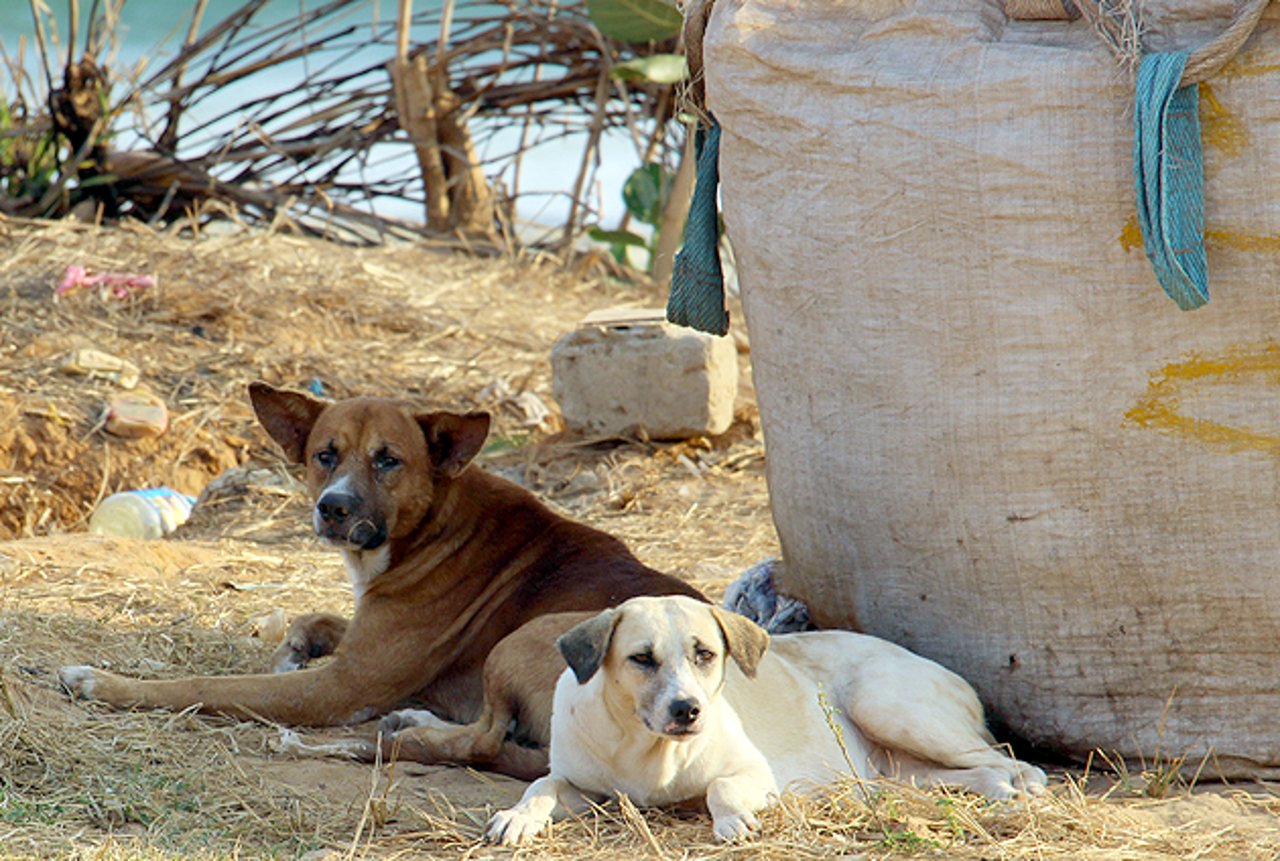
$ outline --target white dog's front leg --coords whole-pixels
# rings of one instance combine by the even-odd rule
[[[517,846],[527,842],[543,831],[550,822],[558,805],[571,812],[580,812],[588,807],[588,802],[579,790],[568,781],[553,775],[548,775],[533,782],[526,790],[520,801],[513,807],[495,814],[490,820],[486,829],[486,842],[508,846]]]
[[[758,775],[748,772],[715,779],[708,784],[706,801],[713,820],[713,826],[716,837],[723,841],[734,841],[751,837],[760,827],[755,813],[767,805],[773,792],[772,774]]]

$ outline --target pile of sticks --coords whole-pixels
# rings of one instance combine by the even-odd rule
[[[614,65],[642,50],[673,50],[672,45],[630,46],[607,39],[591,24],[584,2],[447,0],[441,11],[413,13],[411,0],[401,0],[396,20],[378,20],[372,0],[329,0],[283,21],[264,21],[265,0],[249,0],[221,21],[203,26],[207,0],[195,2],[183,45],[164,63],[117,77],[100,59],[119,21],[124,0],[94,0],[80,57],[75,57],[79,23],[78,0],[69,0],[66,48],[57,45],[57,23],[40,0],[31,0],[46,93],[6,54],[16,92],[7,93],[10,123],[0,123],[0,157],[10,148],[21,156],[0,161],[0,214],[45,218],[88,209],[100,218],[134,217],[151,223],[210,218],[232,209],[243,220],[290,224],[307,233],[358,243],[378,242],[390,236],[452,236],[469,243],[510,240],[524,156],[532,147],[558,141],[581,148],[580,169],[564,193],[570,197],[569,216],[556,241],[567,246],[593,216],[587,197],[602,138],[611,129],[628,128],[642,154],[666,139],[674,101],[669,85],[627,83],[609,74]],[[39,172],[22,155],[57,153],[56,169]]]

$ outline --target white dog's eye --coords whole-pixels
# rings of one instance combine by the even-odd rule
[[[695,650],[694,656],[695,662],[699,665],[704,665],[712,661],[716,656],[714,652],[705,648],[700,647]]]
[[[641,652],[629,656],[628,660],[640,667],[647,669],[655,668],[657,664],[651,652]]]

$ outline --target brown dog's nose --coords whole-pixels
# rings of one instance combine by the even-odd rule
[[[341,524],[347,520],[358,504],[357,498],[350,494],[335,492],[331,492],[323,494],[316,504],[317,511],[322,519],[327,522],[336,525]]]
[[[678,724],[687,725],[694,723],[700,715],[700,705],[695,699],[680,699],[672,702],[669,708],[671,719]]]

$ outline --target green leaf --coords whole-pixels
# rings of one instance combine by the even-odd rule
[[[98,186],[109,185],[118,181],[118,177],[114,174],[100,174],[81,179],[77,186],[82,189],[91,188]]]
[[[678,35],[683,23],[681,14],[672,3],[661,0],[587,0],[588,14],[601,33],[608,37],[631,43],[664,40]]]
[[[624,184],[622,192],[624,201],[630,213],[641,222],[657,226],[661,220],[662,203],[671,180],[660,164],[651,163],[642,166],[634,171]]]
[[[688,67],[684,56],[673,54],[655,54],[649,56],[636,58],[613,66],[610,74],[617,79],[629,81],[641,81],[660,84],[675,84],[688,78]]]
[[[607,230],[597,227],[593,227],[588,232],[589,237],[594,240],[612,245],[623,246],[647,247],[648,244],[644,238],[634,233],[624,230]]]

